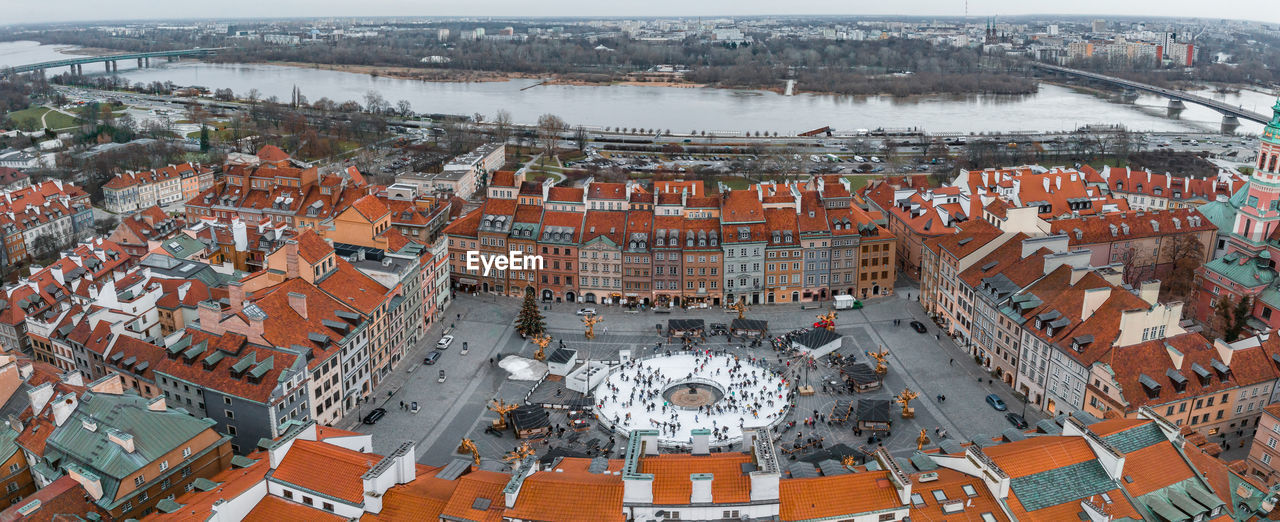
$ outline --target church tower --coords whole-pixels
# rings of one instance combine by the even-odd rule
[[[1251,245],[1260,247],[1275,231],[1280,224],[1280,98],[1273,108],[1273,117],[1261,134],[1258,157],[1254,172],[1249,180],[1245,199],[1240,206],[1233,229],[1234,233]]]

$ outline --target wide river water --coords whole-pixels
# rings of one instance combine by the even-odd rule
[[[900,98],[885,96],[782,95],[767,91],[670,87],[536,85],[538,80],[460,83],[416,81],[316,69],[256,64],[210,64],[191,61],[168,63],[153,60],[153,68],[137,70],[133,61],[120,61],[118,74],[132,82],[170,81],[183,86],[199,85],[210,89],[229,88],[241,95],[256,87],[263,98],[273,96],[286,101],[295,86],[312,102],[324,96],[338,102],[353,100],[363,104],[365,93],[373,89],[390,103],[406,100],[420,113],[481,114],[491,119],[500,108],[509,111],[517,123],[534,123],[541,114],[552,113],[575,125],[658,128],[681,132],[696,130],[797,132],[829,125],[839,130],[914,127],[933,132],[1054,131],[1071,130],[1087,124],[1120,124],[1139,131],[1218,131],[1221,116],[1213,110],[1189,103],[1178,119],[1168,117],[1165,99],[1145,94],[1132,103],[1122,103],[1090,93],[1045,83],[1032,95],[946,95]],[[59,46],[46,46],[28,42],[0,43],[0,66],[64,58]],[[1220,95],[1207,91],[1203,93],[1268,115],[1275,98],[1260,92]],[[1258,133],[1262,125],[1243,121],[1237,133]],[[97,63],[84,66],[86,73],[104,74]]]

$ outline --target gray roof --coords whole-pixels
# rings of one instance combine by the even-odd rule
[[[1116,488],[1117,487],[1097,460],[1088,460],[1076,464],[1052,469],[1039,473],[1011,479],[1011,487],[1025,509],[1029,512],[1090,497]]]
[[[1117,451],[1125,454],[1169,440],[1153,421],[1103,437],[1103,440],[1115,447]]]
[[[793,343],[801,345],[811,349],[817,349],[842,338],[841,334],[830,331],[824,328],[816,328],[793,339]]]

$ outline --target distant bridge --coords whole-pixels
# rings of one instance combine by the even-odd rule
[[[1240,118],[1264,124],[1268,123],[1271,119],[1270,115],[1265,115],[1251,111],[1210,98],[1176,90],[1162,88],[1147,84],[1096,73],[1038,62],[1031,62],[1032,67],[1063,74],[1081,77],[1088,79],[1120,86],[1130,89],[1148,92],[1167,97],[1170,101],[1169,106],[1170,110],[1179,110],[1184,107],[1183,102],[1190,102],[1216,110],[1223,115],[1222,125],[1233,127],[1238,126]]]
[[[139,67],[148,66],[151,58],[164,58],[171,60],[184,56],[200,56],[212,54],[227,47],[219,48],[200,48],[181,50],[146,52],[98,56],[86,56],[24,65],[0,69],[0,76],[25,73],[61,67],[69,67],[74,74],[83,74],[82,65],[92,63],[104,63],[108,72],[118,70],[118,61],[125,60],[136,60]]]

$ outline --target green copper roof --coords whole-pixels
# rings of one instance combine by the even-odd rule
[[[1103,439],[1122,453],[1127,454],[1168,440],[1163,433],[1152,421],[1132,428],[1103,437]]]
[[[1248,288],[1257,288],[1271,283],[1275,278],[1276,274],[1274,270],[1259,266],[1255,259],[1245,259],[1242,264],[1241,259],[1245,258],[1239,253],[1232,253],[1204,264],[1204,269]]]
[[[184,234],[178,234],[177,236],[163,241],[161,247],[167,252],[175,258],[186,259],[195,254],[205,249],[205,245],[201,242]]]
[[[1075,501],[1106,492],[1117,487],[1097,460],[1089,460],[1080,463],[1022,477],[1011,479],[1011,487],[1026,510],[1030,512],[1044,508]]]
[[[74,463],[92,472],[102,479],[104,496],[101,502],[105,506],[120,500],[115,497],[120,480],[182,446],[212,425],[212,421],[196,418],[175,410],[153,411],[148,408],[148,400],[132,393],[121,395],[86,392],[72,415],[49,436],[46,456],[52,453],[64,455],[69,464]],[[134,449],[129,451],[110,439],[113,433],[118,438],[131,439]],[[171,466],[176,467],[181,463],[171,462]],[[198,452],[204,448],[192,448]]]
[[[1263,130],[1261,139],[1270,143],[1280,145],[1280,98],[1278,98],[1276,103],[1273,107],[1273,117]]]
[[[1229,236],[1232,232],[1237,213],[1236,207],[1232,206],[1229,202],[1222,202],[1214,200],[1196,207],[1205,217],[1209,221],[1219,229],[1219,236]]]

